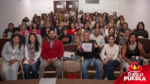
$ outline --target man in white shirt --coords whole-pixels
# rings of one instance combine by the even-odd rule
[[[99,31],[99,29],[95,29],[94,32],[95,33],[90,35],[90,40],[96,40],[96,41],[100,48],[102,48],[102,47],[105,43],[104,37],[100,35],[99,34],[100,29]]]

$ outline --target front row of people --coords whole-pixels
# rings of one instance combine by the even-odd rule
[[[60,75],[62,71],[62,63],[60,60],[61,56],[63,56],[64,50],[64,46],[61,40],[56,39],[56,35],[54,30],[49,30],[47,34],[48,40],[46,40],[43,44],[41,48],[41,46],[36,35],[32,33],[29,35],[27,44],[25,45],[25,49],[24,46],[21,40],[22,40],[21,36],[17,34],[13,36],[11,41],[10,42],[6,42],[4,46],[1,54],[3,58],[2,61],[2,73],[6,81],[7,80],[17,80],[17,73],[20,65],[19,60],[21,59],[24,54],[24,50],[25,50],[25,58],[26,60],[24,61],[25,67],[24,65],[25,78],[28,79],[30,78],[30,67],[31,67],[33,78],[36,79],[37,77],[37,67],[40,66],[39,73],[39,78],[44,78],[45,68],[48,66],[52,65],[56,67],[56,76],[54,77],[58,78]],[[89,78],[88,73],[88,67],[91,66],[96,66],[96,79],[101,79],[101,75],[103,67],[102,68],[103,64],[105,68],[103,76],[105,80],[114,80],[114,74],[113,76],[114,69],[120,65],[119,58],[119,48],[115,43],[115,39],[114,35],[109,35],[108,38],[108,44],[105,44],[103,47],[98,45],[96,41],[94,40],[90,40],[90,32],[88,31],[84,31],[83,34],[83,42],[81,43],[92,43],[92,51],[90,52],[80,52],[79,50],[81,46],[79,44],[78,47],[78,52],[80,56],[84,56],[84,58],[82,66],[82,70],[84,79],[88,79]],[[128,66],[132,64],[131,57],[133,54],[137,56],[140,55],[140,52],[144,52],[142,45],[138,40],[137,36],[135,33],[131,33],[129,37],[128,36],[128,41],[123,45],[122,50],[122,58],[126,61],[125,65],[126,71]],[[39,58],[42,54],[43,59],[40,64],[40,62]],[[100,52],[101,50],[101,57],[100,57]],[[105,58],[103,60],[100,58],[103,58]]]

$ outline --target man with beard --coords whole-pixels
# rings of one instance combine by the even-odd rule
[[[41,62],[39,72],[39,78],[43,78],[44,76],[46,66],[47,67],[51,65],[55,66],[56,68],[56,77],[57,79],[60,75],[62,71],[62,61],[61,63],[60,59],[64,52],[64,48],[63,44],[60,40],[56,39],[56,35],[54,30],[49,30],[48,33],[48,40],[44,42],[42,47],[42,51],[41,53],[43,58],[44,58]]]

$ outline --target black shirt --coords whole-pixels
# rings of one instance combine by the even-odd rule
[[[60,35],[58,39],[62,41],[64,45],[66,44],[70,44],[72,40],[72,37],[69,35],[63,37],[63,35],[61,35],[61,37]]]
[[[43,38],[46,33],[46,27],[43,27],[41,30],[41,37]],[[56,30],[54,28],[50,26],[50,30]]]
[[[123,37],[123,36],[119,34],[121,31],[123,33],[125,33],[125,31],[122,27],[119,31],[120,32],[118,33],[121,37]],[[131,30],[128,28],[127,28],[127,29]]]
[[[81,23],[84,24],[88,22],[87,20],[83,20],[85,21],[81,20]]]
[[[6,37],[9,36],[13,37],[12,36],[14,31],[13,30],[5,29],[4,33],[6,34]]]
[[[131,59],[132,56],[140,56],[140,51],[138,47],[138,43],[137,43],[136,47],[132,52],[128,47],[126,53],[126,57],[129,59]]]
[[[62,27],[60,30],[59,27],[56,27],[57,35],[58,36],[63,33],[63,31],[65,27]]]
[[[134,32],[138,35],[136,36],[143,36],[143,38],[148,38],[148,36],[149,36],[147,31],[145,30],[141,30]]]
[[[99,52],[100,54],[100,47],[96,48],[94,46],[94,42],[97,44],[95,40],[89,40],[89,43],[92,43],[92,52],[82,52],[78,51],[78,53],[80,56],[84,56],[84,59],[88,59],[95,58],[100,59]],[[84,41],[81,43],[86,43]]]

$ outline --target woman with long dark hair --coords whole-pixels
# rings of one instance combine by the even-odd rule
[[[96,19],[94,15],[92,18],[92,25],[94,25],[96,21]]]
[[[81,31],[80,27],[78,30],[77,28],[77,34],[76,35],[72,35],[72,43],[79,44],[83,41],[82,29]]]
[[[114,70],[116,66],[117,68],[120,64],[118,54],[119,56],[119,46],[115,44],[115,39],[114,35],[109,35],[108,38],[108,44],[105,44],[102,50],[101,55],[104,59],[103,62],[104,67],[105,65],[104,75],[105,79],[103,80],[114,80]]]
[[[132,64],[131,57],[134,56],[140,56],[141,51],[143,54],[145,53],[143,48],[143,44],[142,44],[138,41],[138,37],[137,37],[136,33],[131,33],[129,36],[128,41],[123,45],[122,49],[121,53],[122,51],[121,55],[124,60],[125,60],[125,64],[124,67],[126,70],[127,71],[129,66]]]
[[[39,29],[39,25],[38,27],[37,23],[33,23],[32,25],[32,29],[30,29],[29,32],[31,35],[32,31],[33,28],[36,28],[37,30],[37,34],[39,34],[40,36],[41,30]]]
[[[42,43],[43,43],[48,40],[48,31],[51,29],[47,28],[46,31],[46,33],[42,39]]]
[[[94,16],[95,16],[97,22],[99,20],[100,16],[98,13],[99,12],[94,12]]]
[[[96,22],[93,28],[90,32],[92,33],[90,34],[94,34],[94,30],[96,29],[100,29],[100,23],[98,22]]]
[[[68,17],[64,17],[63,20],[63,26],[68,26],[69,22],[69,21]]]
[[[121,31],[120,30],[125,22],[124,20],[120,20],[120,23],[117,27],[117,31]]]
[[[87,23],[85,24],[84,25],[82,29],[82,35],[83,33],[83,32],[87,30],[90,31],[89,25]]]
[[[145,30],[145,26],[143,22],[139,22],[137,25],[137,26],[134,32],[138,35],[136,36],[142,36],[144,38],[148,38],[149,36],[148,32]]]
[[[54,23],[53,27],[55,28],[59,26],[59,19],[57,18]]]
[[[32,24],[31,23],[28,17],[23,18],[27,21],[26,24],[28,25]]]
[[[39,43],[37,38],[35,34],[31,33],[28,38],[28,42],[25,46],[25,56],[26,60],[24,61],[25,67],[24,65],[25,77],[26,79],[30,79],[30,67],[31,67],[33,78],[34,79],[38,78],[37,77],[37,67],[39,66],[40,62],[39,58],[41,54],[41,50],[40,43]]]
[[[120,15],[117,22],[117,27],[118,27],[121,21],[122,20],[127,23],[128,22],[124,19],[123,15]]]
[[[105,43],[109,43],[109,41],[108,37],[111,35],[112,35],[116,38],[114,39],[115,41],[114,43],[118,43],[118,41],[116,40],[117,36],[117,34],[115,34],[115,28],[114,27],[110,27],[108,31],[109,34],[105,36]]]
[[[86,19],[85,15],[82,15],[81,20],[82,25],[83,24],[87,23],[88,20]]]
[[[2,68],[2,73],[4,77],[5,80],[17,80],[18,78],[17,79],[18,73],[17,75],[18,71],[19,67],[20,67],[20,63],[19,61],[23,55],[24,53],[24,45],[22,44],[21,37],[21,36],[17,34],[13,36],[11,41],[10,42],[6,42],[2,50],[2,53],[1,54],[3,58],[2,61],[2,65],[1,70]]]
[[[72,40],[72,37],[68,34],[68,30],[69,29],[65,28],[64,27],[62,35],[60,35],[58,39],[62,41],[64,45],[66,44],[70,44]]]

